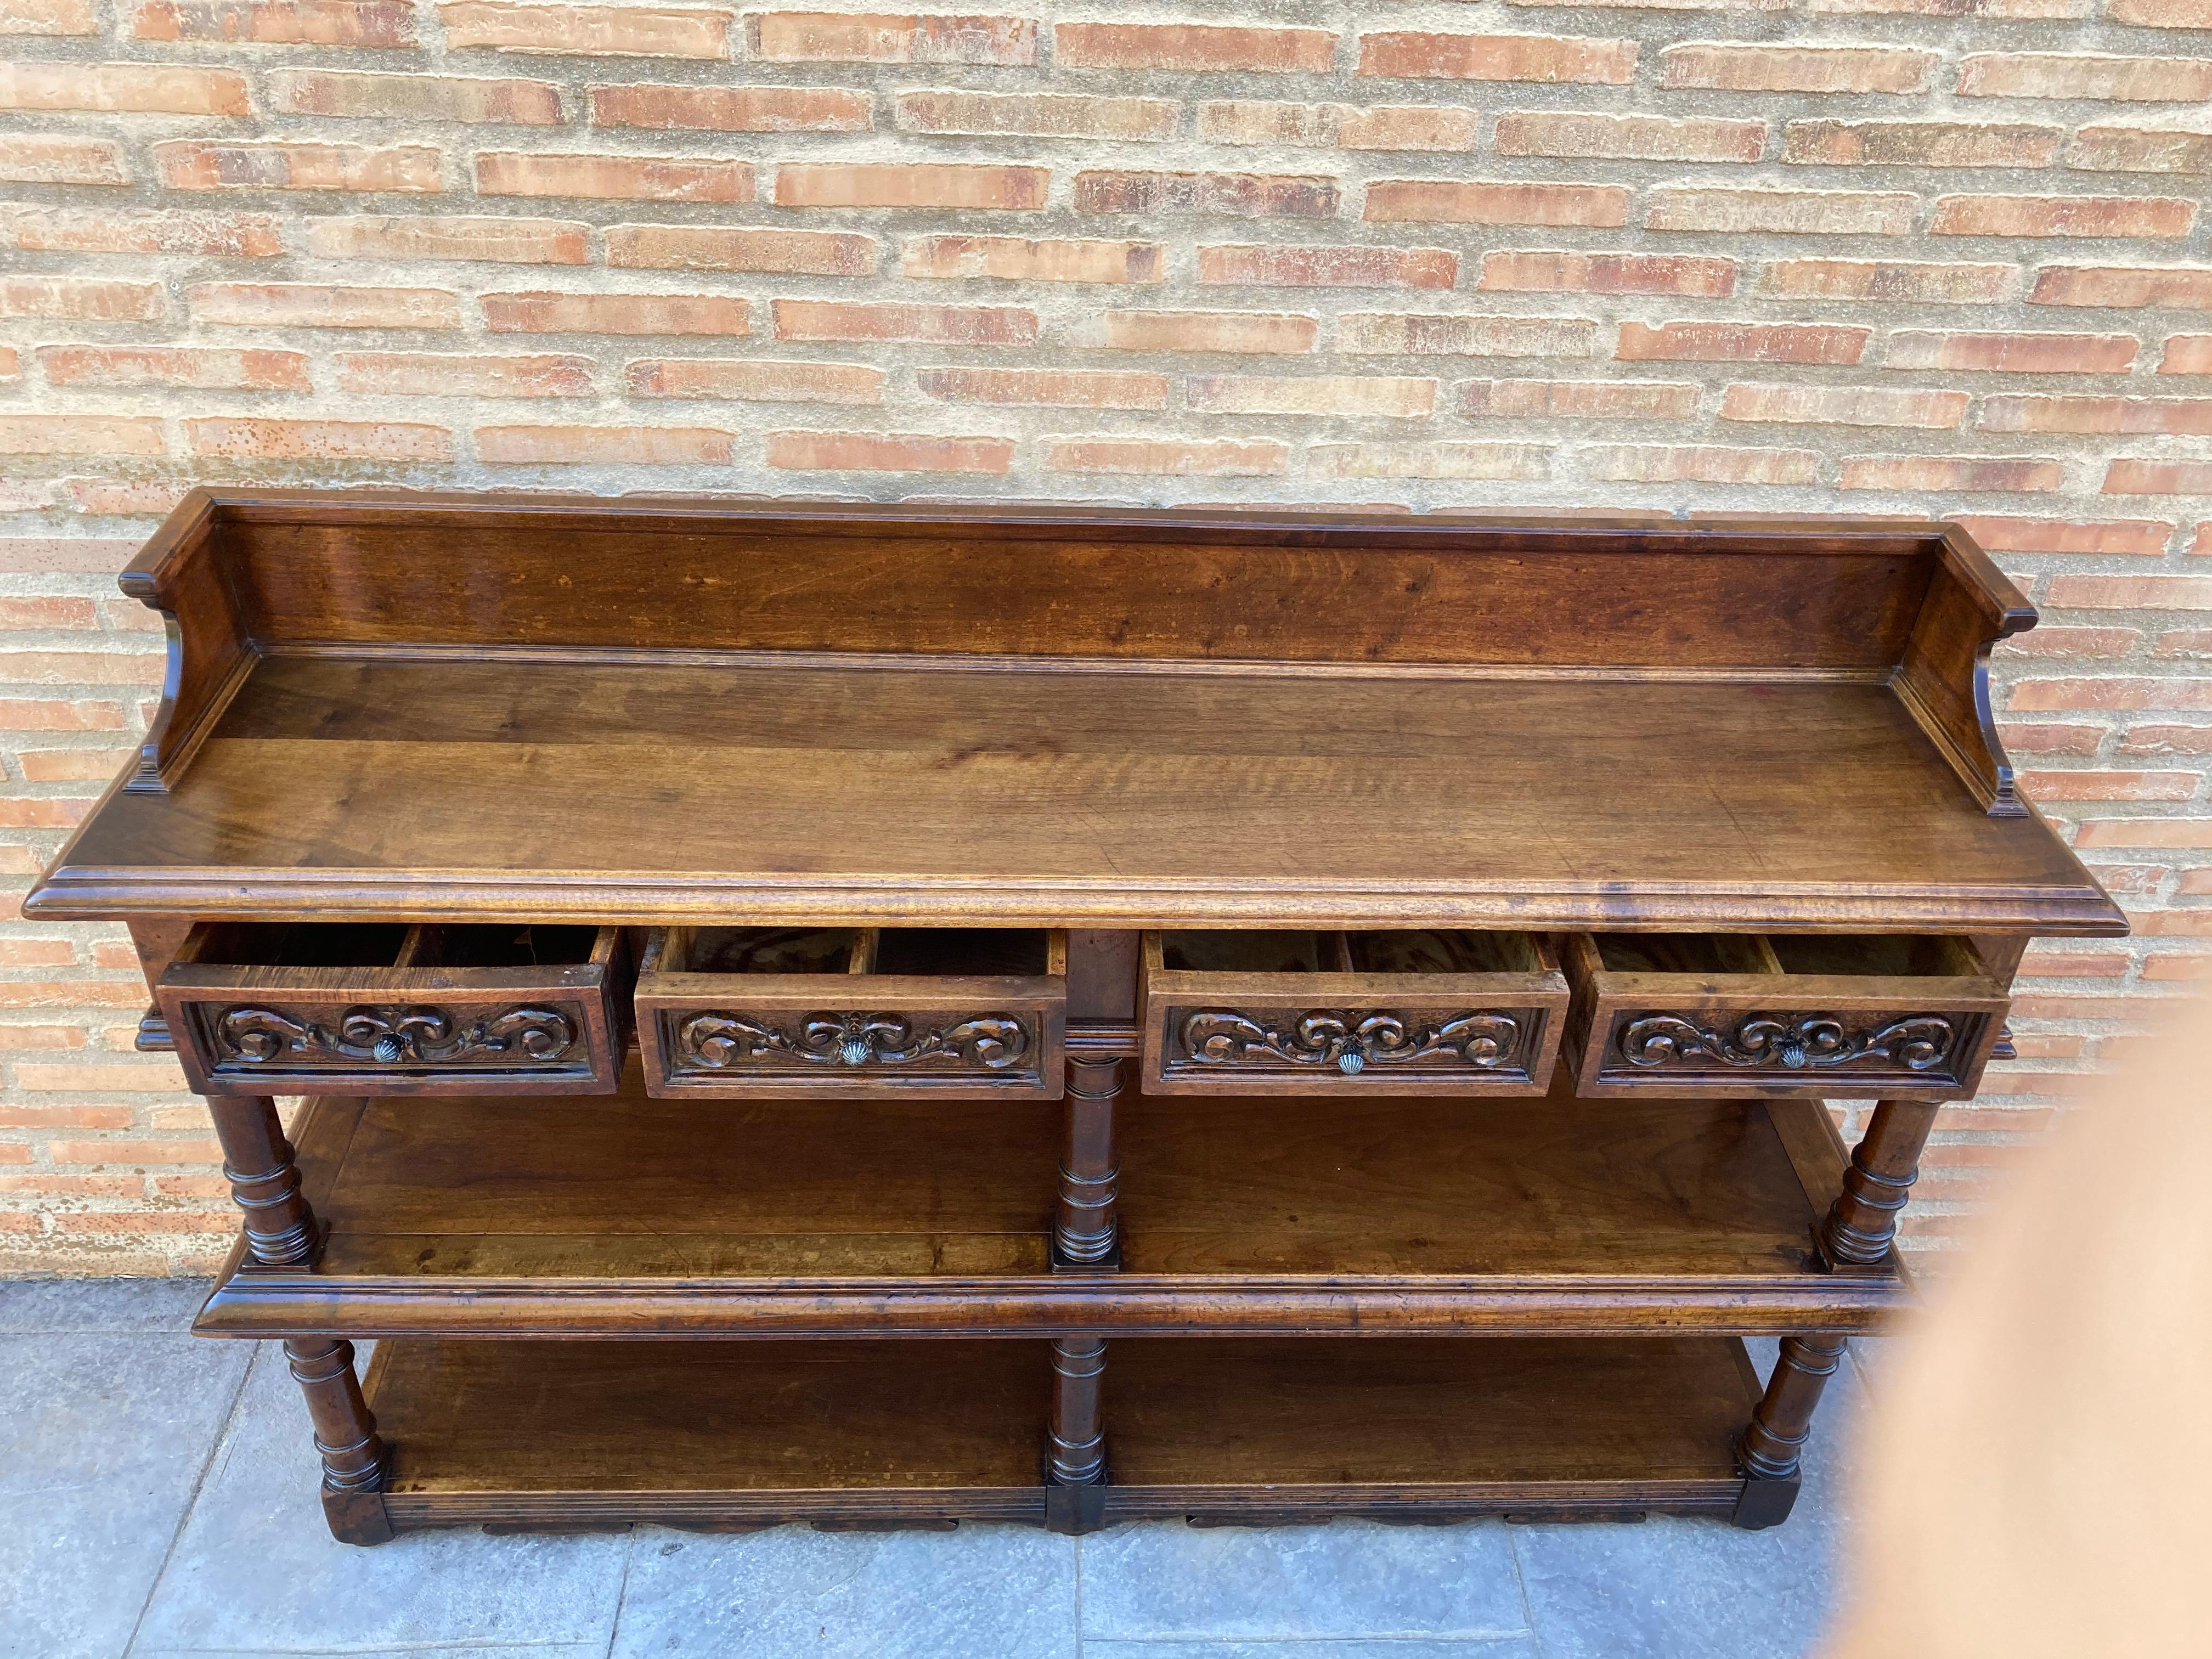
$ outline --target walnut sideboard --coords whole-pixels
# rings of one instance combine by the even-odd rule
[[[127,921],[153,989],[142,1046],[174,1051],[213,1115],[245,1225],[197,1329],[283,1342],[312,1418],[332,1530],[365,1544],[403,1528],[946,1525],[979,1516],[1085,1530],[1127,1517],[1722,1515],[1753,1528],[1787,1516],[1817,1399],[1846,1341],[1909,1292],[1893,1236],[1931,1121],[2006,1053],[2008,986],[2028,938],[2124,933],[2121,913],[2019,793],[1990,722],[1986,653],[2035,614],[1958,527],[1871,520],[1607,520],[196,491],[121,579],[169,628],[165,698],[143,750],[26,901],[33,917]],[[1854,1151],[1824,1103],[1879,1100]],[[1763,1389],[1741,1339],[1784,1339]]]

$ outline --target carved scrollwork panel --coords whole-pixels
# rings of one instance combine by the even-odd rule
[[[1856,1025],[1840,1017],[1816,1014],[1756,1012],[1729,1024],[1709,1024],[1674,1014],[1658,1013],[1632,1017],[1619,1027],[1620,1054],[1632,1066],[1650,1070],[1713,1064],[1740,1069],[1777,1067],[1790,1071],[1832,1068],[1863,1062],[1888,1064],[1912,1073],[1938,1073],[1951,1067],[1960,1048],[1960,1025],[1951,1018],[1933,1015],[1915,1015]]]
[[[356,1004],[331,1014],[250,1004],[214,1012],[206,1022],[216,1064],[277,1070],[321,1066],[552,1066],[571,1059],[578,1045],[578,1023],[567,1011],[536,1005],[520,1005],[480,1016],[458,1017],[449,1010],[432,1006],[384,1006]]]
[[[1392,1011],[1358,1012],[1315,1010],[1296,1015],[1248,1013],[1232,1009],[1210,1008],[1184,1012],[1174,1027],[1181,1054],[1194,1067],[1334,1068],[1347,1076],[1428,1061],[1457,1064],[1482,1071],[1513,1069],[1521,1066],[1526,1036],[1521,1022],[1506,1014],[1474,1010],[1430,1021]]]
[[[1034,1068],[1033,1053],[1039,1042],[1036,1022],[999,1011],[957,1017],[939,1025],[894,1012],[817,1011],[791,1018],[708,1010],[680,1016],[675,1024],[672,1057],[683,1066],[727,1072],[757,1066],[787,1071],[811,1066],[969,1068],[996,1074]]]

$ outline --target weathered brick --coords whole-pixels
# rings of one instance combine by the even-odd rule
[[[483,152],[474,157],[476,186],[479,195],[745,204],[754,200],[755,183],[752,164],[738,160],[607,155]]]
[[[234,71],[149,63],[0,62],[0,109],[246,117],[251,112],[246,78]]]
[[[1911,331],[1896,331],[1889,336],[1884,367],[1894,369],[1936,369],[2038,374],[2124,374],[2131,368],[2140,344],[2132,335]]]
[[[2075,842],[2077,847],[2166,848],[2185,849],[2212,848],[2212,818],[2172,817],[2087,820],[2080,824]],[[2139,918],[2136,931],[2140,933],[2153,931],[2158,912]]]
[[[2075,170],[2203,175],[2212,173],[2212,132],[2118,126],[2084,126],[2075,134],[2066,150],[2066,166]]]
[[[2130,628],[2099,628],[2045,623],[2007,642],[2006,650],[2011,653],[2029,658],[2080,659],[2122,657],[2130,653],[2143,643],[2142,631]]]
[[[1930,229],[1936,234],[2032,237],[2093,237],[2167,240],[2185,238],[2194,226],[2197,204],[2185,198],[2142,197],[2104,198],[2076,197],[1948,196],[1937,199]]]
[[[1072,343],[1103,349],[1162,352],[1221,352],[1242,354],[1307,353],[1315,349],[1319,322],[1311,316],[1224,312],[1158,311],[1108,311],[1076,325]]]
[[[1598,253],[1500,251],[1485,254],[1476,287],[1486,290],[1532,291],[1582,291],[1612,294],[1662,294],[1723,298],[1735,290],[1736,262],[1727,258],[1651,253]]]
[[[929,208],[1033,211],[1043,207],[1050,170],[1041,167],[996,164],[919,163],[784,163],[776,167],[774,199],[779,206],[912,209]]]
[[[2050,579],[2046,601],[2055,607],[2082,609],[2135,609],[2212,610],[2212,577],[2185,575],[2126,575],[2061,574]]]
[[[1647,229],[1677,232],[1904,235],[1911,232],[1920,198],[1907,192],[1836,191],[1704,186],[1659,186],[1651,191],[1644,223]]]
[[[1347,313],[1338,319],[1337,348],[1341,352],[1371,355],[1462,355],[1479,356],[1589,356],[1595,349],[1599,325],[1592,319],[1514,316],[1430,315],[1395,313]]]
[[[2183,29],[2212,29],[2212,3],[2205,0],[2104,0],[2105,15],[2113,22],[2152,27]]]
[[[14,731],[118,731],[126,725],[126,716],[121,704],[94,700],[63,702],[17,699],[0,700],[0,729]]]
[[[1846,366],[1859,363],[1872,331],[1863,325],[1771,324],[1685,320],[1655,325],[1632,321],[1621,322],[1615,358],[1629,361],[1754,362],[1796,364],[1814,363]]]
[[[1395,32],[1361,35],[1358,75],[1386,78],[1626,84],[1633,80],[1638,49],[1634,40],[1614,39],[1579,39],[1540,35],[1468,34]]]
[[[927,397],[954,404],[1161,410],[1167,406],[1169,380],[1164,374],[1134,371],[1071,371],[961,367],[916,370],[916,387]]]
[[[1472,108],[1433,106],[1366,106],[1334,103],[1207,101],[1197,108],[1197,135],[1200,142],[1235,145],[1275,145],[1382,151],[1466,151],[1476,148],[1480,115]]]
[[[1912,490],[1978,493],[2050,492],[2064,487],[2064,465],[2056,459],[2033,458],[1910,456],[1866,456],[1846,459],[1839,473],[1838,487],[1844,489]]]
[[[1943,429],[1959,427],[1972,398],[1964,392],[1861,386],[1817,386],[1738,382],[1726,386],[1718,414],[1723,420],[1752,422],[1796,423]]]
[[[1210,173],[1175,173],[1109,170],[1079,171],[1073,180],[1073,202],[1079,212],[1099,214],[1207,214],[1250,217],[1334,218],[1338,212],[1340,198],[1336,180],[1324,177]]]
[[[1054,28],[1054,58],[1058,67],[1196,73],[1327,73],[1333,68],[1337,37],[1332,31],[1307,27],[1262,27],[1184,23],[1060,22]]]
[[[147,0],[137,8],[131,33],[138,40],[167,42],[228,43],[346,47],[406,48],[417,46],[413,8],[409,0]]]
[[[2032,304],[2132,309],[2150,307],[2212,310],[2212,267],[2179,266],[2148,267],[2060,266],[2041,267],[2027,298]]]
[[[112,455],[160,456],[167,453],[161,420],[155,418],[77,415],[0,414],[0,453],[13,455]],[[100,678],[86,671],[78,677],[87,678]],[[19,666],[9,678],[23,678]]]
[[[360,217],[317,220],[309,225],[309,251],[316,257],[327,258],[412,259],[580,265],[590,262],[590,226],[579,222],[503,216],[453,216]]]
[[[1458,254],[1445,249],[1351,246],[1322,246],[1244,244],[1206,246],[1198,249],[1198,277],[1200,283],[1298,287],[1400,288],[1449,289],[1456,284],[1459,264]]]
[[[149,150],[163,187],[184,191],[252,190],[308,190],[350,191],[434,192],[442,190],[441,153],[433,146],[412,145],[378,148],[349,143],[301,142],[236,144],[179,140],[153,144]]]
[[[866,131],[872,120],[872,98],[868,91],[838,88],[769,86],[701,86],[626,84],[593,85],[589,90],[592,122],[596,126],[663,130],[790,132],[833,132]]]
[[[0,35],[82,36],[99,33],[100,21],[92,0],[0,0]]]
[[[1960,96],[2195,102],[2212,95],[2212,60],[2094,54],[1993,52],[1969,54],[1960,61],[1956,90]]]
[[[117,280],[40,276],[0,276],[0,317],[92,321],[155,321],[163,317],[166,307],[160,284]]]
[[[619,268],[734,270],[835,276],[860,276],[875,273],[878,247],[874,238],[853,233],[714,226],[715,225],[612,225],[604,232],[609,267]]]
[[[2197,495],[2212,493],[2212,463],[2136,458],[2118,458],[2109,462],[2101,492],[2106,494]]]
[[[2055,161],[2064,130],[2056,126],[2026,125],[1986,125],[1933,121],[1855,121],[1808,119],[1790,121],[1784,129],[1784,161],[1793,164],[1930,167],[2046,167]]]
[[[1502,112],[1498,118],[1492,143],[1496,155],[1510,155],[1749,163],[1761,159],[1769,131],[1765,120],[1704,117],[1677,118],[1641,114],[1607,114],[1547,111]]]
[[[2040,432],[2203,434],[2212,434],[2212,398],[2157,398],[2054,395],[2008,395],[1986,398],[1978,420],[1981,429],[2004,432]]]
[[[1608,228],[1624,226],[1631,192],[1624,186],[1608,185],[1412,179],[1374,181],[1366,187],[1363,216],[1369,222],[1515,224]]]
[[[785,361],[695,358],[635,360],[626,366],[623,377],[629,395],[640,398],[702,398],[774,403],[817,403],[873,405],[882,403],[885,371],[871,366]]]
[[[1162,279],[1165,248],[1155,242],[941,234],[908,238],[902,246],[902,274],[911,279],[995,278],[1000,280],[1121,284],[1159,283]]]
[[[550,83],[527,79],[465,77],[442,75],[353,72],[313,70],[278,70],[264,74],[264,82],[271,110],[276,113],[424,122],[558,125],[563,119],[558,89]]]
[[[473,434],[477,456],[485,465],[522,466],[551,465],[726,465],[733,459],[735,439],[732,433],[719,428],[691,427],[545,425],[478,426]]]
[[[1759,290],[1763,295],[1916,304],[1993,304],[2012,296],[2021,273],[2010,264],[1964,264],[1826,258],[1771,260],[1763,268]]]
[[[450,461],[453,456],[452,436],[444,428],[420,422],[258,417],[204,417],[184,422],[188,451],[196,457],[293,460],[372,460]]]
[[[0,133],[0,181],[94,185],[119,185],[128,182],[130,174],[121,146],[112,140],[55,134]]]
[[[1103,436],[1057,438],[1044,441],[1044,464],[1047,471],[1057,472],[1152,476],[1258,477],[1281,475],[1287,471],[1289,446],[1273,439],[1192,439]]]
[[[741,296],[637,293],[509,292],[484,294],[480,301],[488,329],[492,332],[605,334],[621,336],[744,336],[750,333],[750,301]]]
[[[1661,52],[1662,88],[1816,93],[1905,94],[1925,91],[1940,54],[1919,48],[1869,46],[1812,46],[1697,42],[1668,46]]]
[[[1598,481],[1646,483],[1689,482],[1728,484],[1803,485],[1814,483],[1818,477],[1818,457],[1809,451],[1698,445],[1600,445],[1577,452],[1584,475]]]
[[[459,296],[449,291],[435,289],[354,287],[307,283],[200,283],[184,291],[187,307],[195,321],[238,326],[370,328],[437,330],[459,327]]]
[[[1037,26],[1034,20],[1010,17],[790,12],[762,14],[753,19],[755,56],[769,62],[837,62],[901,64],[965,64],[1019,67],[1033,66],[1037,62]]]
[[[1457,405],[1462,415],[1478,419],[1542,419],[1672,420],[1690,418],[1696,411],[1700,388],[1694,384],[1618,380],[1478,380],[1460,384]]]
[[[574,355],[504,356],[374,351],[338,353],[335,358],[338,390],[368,396],[468,396],[507,398],[585,397],[592,395],[592,358]]]
[[[2155,557],[2164,555],[2176,526],[2172,521],[2151,520],[2085,520],[1974,514],[1951,514],[1984,549],[1995,552],[2106,555]]]
[[[2078,19],[2091,15],[2096,0],[1808,0],[1804,9],[1814,15],[1919,15],[2008,21]]]
[[[116,346],[69,344],[40,347],[37,355],[49,385],[118,387],[170,386],[197,389],[276,392],[312,390],[307,355],[297,351],[264,349],[234,349],[179,346]]]
[[[2164,342],[2156,373],[2160,374],[2188,375],[2212,374],[2212,334],[2175,334]]]
[[[1186,385],[1188,406],[1200,412],[1426,418],[1435,411],[1438,382],[1425,378],[1324,375],[1296,377],[1231,374],[1192,376]]]
[[[789,471],[942,472],[1003,475],[1011,470],[1014,441],[996,436],[951,437],[932,434],[781,431],[767,435],[767,464],[773,468]]]
[[[1439,479],[1506,481],[1539,481],[1549,477],[1551,449],[1543,444],[1479,441],[1439,441],[1412,443],[1352,442],[1315,444],[1308,451],[1308,470],[1323,478]]]
[[[1024,346],[1036,343],[1039,326],[1035,311],[1018,307],[969,307],[880,301],[831,301],[778,298],[772,305],[775,336],[778,339],[807,341],[907,341],[950,344]]]
[[[727,58],[730,11],[711,8],[513,3],[509,0],[447,0],[438,8],[448,50],[484,48],[516,52],[715,59]]]
[[[167,211],[130,213],[106,210],[18,208],[0,210],[0,238],[21,250],[53,252],[169,253],[234,258],[276,257],[285,252],[277,220],[267,215]]]
[[[944,89],[901,92],[894,104],[895,122],[901,131],[933,134],[1012,135],[1055,137],[1091,137],[1142,142],[1166,140],[1175,136],[1182,106],[1170,99],[1003,93]]]

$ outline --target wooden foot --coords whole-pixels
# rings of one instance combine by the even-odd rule
[[[1119,1242],[1115,1210],[1119,1173],[1114,1139],[1114,1103],[1122,1086],[1121,1060],[1072,1057],[1066,1063],[1063,1140],[1053,1255],[1054,1267],[1110,1270],[1118,1266]]]
[[[362,1393],[354,1367],[354,1349],[349,1341],[323,1338],[289,1339],[283,1344],[290,1370],[306,1397],[323,1470],[322,1497],[332,1535],[345,1542],[368,1546],[387,1541],[394,1534],[382,1499],[388,1471],[388,1455]]]
[[[206,1099],[224,1155],[224,1173],[245,1218],[244,1227],[247,1254],[255,1263],[273,1266],[304,1264],[313,1258],[316,1247],[314,1218],[302,1194],[293,1149],[283,1133],[272,1098],[257,1096],[212,1096]]]
[[[1877,1265],[1887,1257],[1917,1171],[1917,1163],[1940,1106],[1929,1103],[1884,1101],[1878,1103],[1843,1179],[1842,1191],[1818,1233],[1818,1249],[1822,1261],[1832,1268],[1848,1269]]]
[[[1053,1345],[1054,1394],[1047,1453],[1047,1526],[1052,1531],[1072,1534],[1095,1531],[1103,1524],[1106,1473],[1103,1435],[1100,1418],[1100,1396],[1105,1352],[1105,1342],[1097,1338],[1066,1338]]]
[[[1747,1482],[1732,1519],[1737,1526],[1753,1529],[1775,1525],[1785,1519],[1795,1502],[1800,1481],[1802,1449],[1809,1437],[1813,1417],[1827,1381],[1839,1367],[1848,1339],[1840,1334],[1816,1334],[1784,1339],[1772,1378],[1739,1443],[1738,1462]]]

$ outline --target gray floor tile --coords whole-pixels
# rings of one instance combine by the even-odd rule
[[[1076,1556],[1073,1541],[1032,1528],[965,1524],[953,1533],[826,1534],[796,1526],[730,1537],[693,1537],[653,1529],[638,1534],[612,1649],[613,1659],[688,1655],[744,1655],[745,1659],[780,1659],[799,1654],[832,1659],[1075,1659]]]
[[[1486,1639],[1309,1638],[1282,1642],[1203,1641],[1181,1642],[1085,1640],[1082,1659],[1542,1659],[1534,1638],[1526,1635]]]
[[[1192,1528],[1174,1521],[1111,1528],[1083,1540],[1084,1632],[1087,1644],[1093,1639],[1292,1639],[1335,1637],[1475,1638],[1522,1634],[1528,1627],[1506,1528],[1495,1521],[1436,1527],[1401,1527],[1347,1520],[1322,1526],[1265,1529]]]
[[[142,1650],[429,1651],[473,1643],[485,1648],[585,1646],[604,1652],[616,1609],[629,1537],[596,1535],[490,1538],[476,1530],[416,1533],[368,1550],[339,1544],[329,1536],[318,1497],[319,1472],[303,1403],[275,1345],[260,1346],[234,1421],[149,1607],[139,1642]]]
[[[0,1279],[0,1334],[61,1332],[85,1333],[158,1331],[184,1333],[209,1292],[211,1281],[196,1279]]]
[[[0,1337],[0,1655],[33,1659],[112,1659],[124,1652],[232,1407],[250,1356],[244,1348],[157,1332],[125,1335],[50,1332]]]

